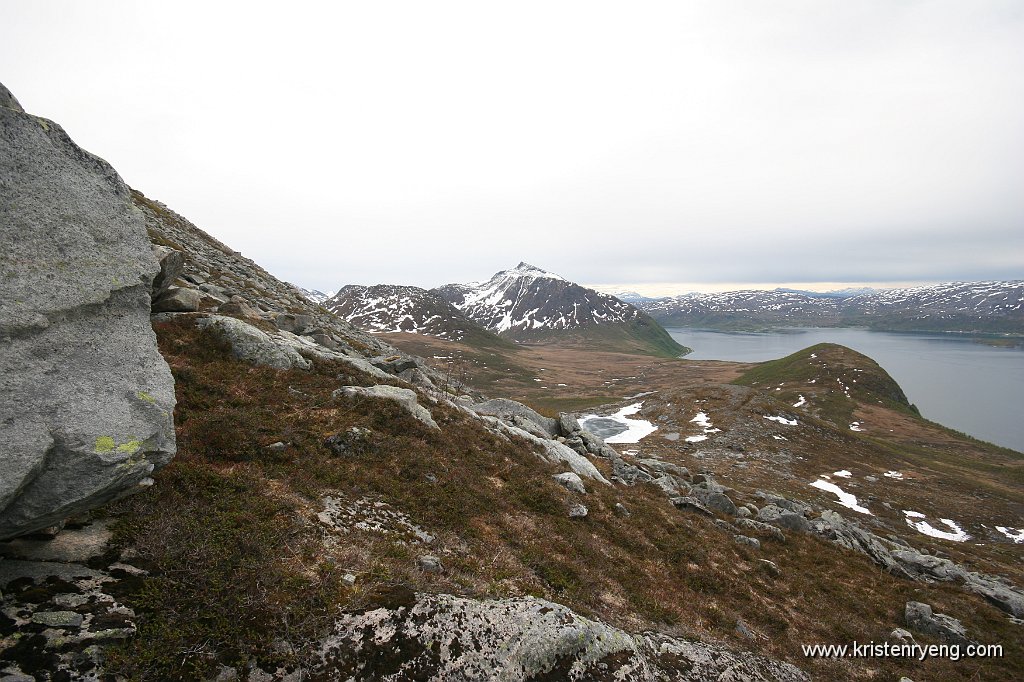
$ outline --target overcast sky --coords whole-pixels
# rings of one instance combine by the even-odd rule
[[[325,290],[349,283],[400,283],[427,286],[479,279],[524,260],[584,283],[733,287],[754,283],[871,283],[1024,278],[1024,2],[827,1],[587,2],[162,2],[0,1],[0,77],[28,111],[57,121],[84,147],[110,161],[132,186],[161,201],[285,280]]]

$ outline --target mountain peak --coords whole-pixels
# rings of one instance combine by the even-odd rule
[[[535,266],[522,260],[516,267],[498,274],[499,275],[528,276],[536,278],[548,278],[563,281],[567,281],[563,277]]]

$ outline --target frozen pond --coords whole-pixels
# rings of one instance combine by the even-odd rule
[[[608,443],[612,444],[621,443],[637,443],[641,439],[658,429],[648,420],[628,418],[639,412],[642,406],[642,401],[630,405],[609,416],[585,415],[579,419],[580,425],[585,429],[604,439]]]

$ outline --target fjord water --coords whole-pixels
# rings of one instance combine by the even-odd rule
[[[877,332],[864,329],[844,328],[798,328],[759,333],[734,333],[681,328],[667,328],[677,342],[695,350],[685,357],[690,360],[721,360],[745,362],[758,362],[780,358],[817,343],[828,342],[847,346],[875,360],[897,381],[924,417],[981,439],[1024,452],[1024,348],[995,347],[958,335]]]

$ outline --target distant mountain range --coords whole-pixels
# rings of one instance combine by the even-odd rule
[[[554,338],[622,349],[628,348],[666,355],[680,355],[685,349],[674,342],[665,330],[646,313],[618,298],[589,289],[527,263],[521,263],[515,267],[499,272],[484,282],[445,285],[432,290],[397,285],[347,286],[324,302],[325,307],[359,327],[374,332],[413,332],[455,340],[465,340],[470,331],[480,340],[480,330],[514,341],[541,341]]]
[[[699,293],[641,301],[636,304],[664,326],[703,327],[717,329],[744,329],[795,326],[857,326],[900,331],[948,331],[1010,333],[1024,333],[1024,280],[1009,281],[957,282],[903,289],[857,292],[830,292],[826,294],[780,289],[769,291],[750,290],[707,294]]]

